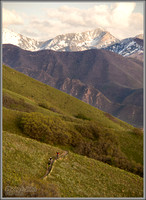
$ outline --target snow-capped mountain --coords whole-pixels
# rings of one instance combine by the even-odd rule
[[[127,38],[123,40],[122,40],[118,43],[111,45],[105,48],[106,49],[113,52],[117,53],[123,56],[129,56],[136,53],[139,54],[143,53],[143,40],[139,38],[142,38],[142,34],[141,36],[137,36],[133,38]]]
[[[70,34],[59,35],[52,39],[48,40],[44,42],[40,42],[9,30],[4,28],[3,33],[3,44],[12,44],[18,46],[23,49],[33,51],[41,50],[45,49],[49,49],[57,51],[80,51],[95,48],[101,48],[106,47],[117,42],[119,42],[119,40],[113,36],[108,32],[103,30],[104,29],[100,28],[93,30],[80,33],[68,33]]]
[[[20,34],[14,32],[7,29],[3,29],[3,36],[2,38],[3,44],[12,44],[17,46],[23,49],[31,51],[36,51],[41,50],[48,49],[56,51],[81,51],[91,49],[99,49],[103,48],[121,55],[123,56],[127,56],[136,55],[138,56],[143,54],[143,36],[142,34],[138,35],[133,38],[127,38],[121,41],[116,38],[108,32],[101,28],[98,28],[93,30],[79,33],[71,33],[60,35],[57,36],[49,40],[42,42],[24,36]]]
[[[12,44],[17,46],[21,48],[26,50],[35,51],[39,50],[40,46],[41,46],[42,42],[39,42],[35,40],[24,36],[20,34],[19,34],[7,29],[3,29],[2,42],[4,44]]]
[[[94,30],[78,33],[71,33],[57,36],[51,40],[47,41],[42,45],[42,49],[49,49],[57,51],[80,51],[95,48],[101,48],[106,47],[117,42],[119,42],[119,40],[113,36],[108,32],[101,28],[99,28]]]

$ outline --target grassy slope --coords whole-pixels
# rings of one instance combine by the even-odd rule
[[[41,180],[41,177],[45,174],[47,160],[50,156],[54,156],[56,153],[56,151],[62,152],[62,150],[57,147],[52,146],[38,142],[37,141],[4,131],[3,134],[3,190],[8,186],[19,188],[25,187],[32,187],[37,189],[37,195],[43,197],[48,196],[75,197],[143,197],[143,179],[140,177],[131,173],[119,169],[95,160],[69,152],[69,154],[64,158],[55,162],[53,169],[51,173],[46,180]],[[36,192],[27,194],[22,192],[18,196],[31,196],[36,195]],[[14,195],[14,192],[11,193]]]
[[[85,196],[86,197],[122,197],[139,196],[142,191],[142,179],[140,179],[136,176],[129,173],[128,172],[124,173],[124,171],[119,169],[95,160],[94,159],[90,159],[84,156],[84,157],[77,154],[70,153],[64,161],[60,160],[54,165],[54,169],[51,174],[47,180],[50,181],[50,179],[54,183],[58,183],[62,196],[81,197]],[[135,182],[135,180],[139,184],[138,188]]]
[[[92,120],[97,122],[100,127],[112,131],[119,139],[121,148],[128,158],[136,161],[142,163],[143,159],[142,151],[143,147],[143,137],[132,134],[133,127],[117,119],[105,116],[104,112],[97,109],[66,94],[33,79],[7,67],[3,67],[3,95],[6,95],[12,104],[10,104],[7,108],[3,108],[3,181],[4,190],[6,186],[26,187],[30,186],[37,188],[37,194],[33,193],[30,194],[21,192],[18,196],[44,196],[81,197],[135,197],[142,196],[143,188],[143,179],[138,176],[103,163],[86,157],[71,153],[63,160],[58,160],[55,164],[51,175],[45,180],[41,180],[41,177],[45,174],[47,160],[50,156],[55,155],[57,150],[64,151],[56,147],[41,143],[26,137],[18,127],[19,117],[29,108],[48,116],[57,116],[63,118],[67,126],[73,131],[75,124],[85,124],[85,121],[74,117],[76,115],[80,113],[88,117]],[[51,110],[42,108],[37,103],[47,102],[48,105],[56,109],[59,112],[52,112]],[[13,196],[17,194],[12,194]]]
[[[77,119],[73,116],[81,113],[90,118],[98,123],[101,128],[105,127],[112,130],[115,135],[119,137],[120,145],[123,151],[129,158],[141,163],[143,162],[143,138],[140,136],[136,136],[133,134],[131,134],[132,126],[126,123],[119,120],[114,121],[105,116],[104,112],[101,111],[77,99],[55,89],[33,79],[27,76],[8,67],[4,66],[3,69],[3,82],[4,94],[8,94],[14,99],[20,99],[18,98],[24,99],[25,102],[30,104],[35,107],[35,111],[40,112],[46,115],[56,115],[65,117],[67,119],[72,119],[74,123],[79,123],[84,120]],[[23,112],[4,108],[3,113],[3,130],[4,130],[23,135],[17,125],[18,116]],[[50,111],[46,109],[39,107],[38,103],[46,101],[50,106],[58,109],[62,114],[58,114]],[[66,122],[68,124],[72,123]]]
[[[3,67],[3,88],[4,88],[11,91],[23,96],[28,99],[37,103],[44,102],[42,101],[46,101],[51,105],[57,107],[63,112],[67,114],[72,116],[77,115],[80,111],[81,113],[86,115],[90,118],[94,120],[98,120],[101,124],[110,128],[115,128],[120,129],[124,128],[122,127],[123,126],[130,128],[133,127],[119,120],[119,122],[122,126],[120,126],[118,123],[114,123],[106,117],[105,118],[104,112],[101,111],[73,97],[69,96],[69,95],[49,86],[42,83],[31,78],[27,76],[8,67]]]

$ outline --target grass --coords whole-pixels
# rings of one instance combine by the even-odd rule
[[[127,123],[121,121],[121,125],[117,123],[105,116],[104,112],[101,111],[69,95],[49,86],[44,84],[29,77],[8,67],[4,66],[3,67],[3,88],[22,96],[36,103],[40,103],[45,101],[50,105],[57,108],[63,112],[65,114],[73,116],[77,116],[81,114],[88,117],[89,119],[96,120],[104,126],[109,127],[107,128],[123,129],[127,128],[127,126],[132,129],[132,126],[127,124]]]
[[[73,197],[137,197],[142,195],[142,190],[143,184],[141,178],[137,176],[119,169],[95,160],[93,159],[89,159],[88,157],[84,157],[70,152],[68,156],[63,160],[59,160],[54,164],[54,168],[51,174],[47,179],[49,181],[53,181],[58,185],[62,195],[62,197],[68,197],[66,196]],[[134,181],[138,181],[137,183]]]
[[[4,131],[3,134],[3,190],[4,194],[8,197],[12,196],[21,197],[25,196],[26,197],[143,197],[143,178],[133,174],[117,168],[111,166],[85,156],[78,155],[70,152],[66,157],[55,162],[52,170],[50,175],[44,181],[40,178],[45,174],[46,166],[47,161],[50,156],[55,156],[57,150],[61,153],[64,151],[56,147],[41,143],[35,140],[27,138],[11,133]],[[20,189],[23,188],[28,188],[35,189],[34,192],[22,192]],[[12,193],[5,191],[7,187],[14,189]],[[18,188],[21,192],[18,194]]]
[[[121,148],[122,150],[127,156],[130,160],[134,160],[138,163],[144,164],[143,163],[143,136],[138,136],[133,134],[133,132],[126,132],[126,135],[125,132],[120,132],[120,136],[119,139],[121,144],[122,144]]]
[[[5,191],[5,187],[9,186],[14,187],[21,187],[25,185],[25,187],[32,185],[32,182],[37,183],[35,182],[39,183],[39,187],[40,187],[41,183],[41,177],[45,174],[48,158],[56,154],[56,150],[61,152],[63,151],[59,149],[45,144],[40,143],[34,140],[33,140],[7,132],[3,132],[3,188]],[[46,185],[45,190],[50,188]],[[40,189],[38,188],[37,188],[38,191]]]
[[[134,130],[134,127],[77,99],[53,88],[46,85],[8,67],[3,66],[3,97],[5,101],[3,101],[3,192],[4,196],[35,197],[143,197],[143,178],[139,176],[104,163],[97,160],[103,159],[105,155],[105,150],[109,153],[106,159],[113,155],[112,152],[119,157],[123,155],[131,163],[135,162],[143,165],[143,136],[141,130]],[[53,170],[46,180],[40,178],[45,174],[46,168],[46,164],[49,157],[55,155],[56,151],[63,152],[63,149],[70,151],[66,158],[56,161],[53,167]],[[22,124],[21,120],[25,118],[27,123],[34,120],[30,125],[39,122],[39,129],[43,132],[33,139],[34,132],[22,129]],[[50,143],[48,135],[45,135],[41,128],[47,127],[52,133],[52,138],[60,138],[59,142]],[[11,194],[6,190],[7,186],[16,189]],[[29,187],[34,191],[23,191],[20,189]],[[48,138],[44,142],[36,141],[36,139],[40,140],[40,138]],[[44,127],[41,126],[41,121],[44,117]],[[65,134],[70,140],[65,139],[63,144]],[[49,118],[50,127],[46,122]],[[103,155],[99,158],[99,153]],[[38,128],[34,126],[35,130]]]
[[[3,130],[7,131],[11,131],[13,133],[20,135],[22,135],[22,131],[20,129],[18,125],[20,114],[21,116],[21,112],[19,111],[7,109],[8,108],[3,107]]]
[[[86,127],[87,122],[96,124],[100,130],[101,134],[108,133],[112,133],[113,136],[118,139],[119,146],[123,153],[127,156],[129,160],[132,160],[138,163],[143,163],[143,136],[138,136],[133,133],[134,128],[130,125],[122,121],[87,104],[79,100],[64,93],[31,78],[6,66],[3,66],[3,94],[9,96],[10,100],[14,100],[16,102],[13,107],[3,108],[3,130],[6,131],[25,136],[21,129],[19,127],[19,121],[25,112],[29,112],[29,108],[33,107],[35,111],[41,113],[46,116],[51,118],[56,117],[62,119],[69,132],[75,132],[80,136],[80,132],[77,131],[75,127],[77,126]],[[86,141],[90,141],[91,139],[84,137]],[[20,98],[23,103],[20,108]],[[64,148],[72,149],[72,147],[68,147],[64,146]],[[81,133],[83,134],[84,129]]]

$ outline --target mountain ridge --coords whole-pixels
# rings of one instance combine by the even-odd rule
[[[142,54],[143,57],[143,50],[144,52],[143,43],[143,39],[137,38],[137,36],[133,38],[127,38],[123,40],[122,40],[118,43],[111,45],[109,45],[109,46],[104,49],[106,49],[113,52],[117,53],[125,57],[131,56],[133,55],[134,57],[134,54]]]
[[[59,35],[54,38],[50,41],[48,43],[44,48],[45,49],[49,49],[58,51],[80,51],[87,50],[93,48],[102,48],[102,47],[110,45],[110,44],[118,42],[119,40],[117,39],[108,32],[100,28],[89,31],[87,31],[79,33],[71,33]]]
[[[116,38],[107,31],[101,28],[97,28],[89,31],[87,31],[76,33],[70,33],[59,35],[53,38],[46,41],[37,41],[33,39],[26,37],[22,35],[6,29],[3,30],[3,44],[11,44],[16,45],[23,49],[33,51],[37,51],[47,49],[58,51],[82,51],[92,49],[97,49],[106,48],[106,49],[114,52],[119,54],[123,56],[128,56],[133,55],[133,57],[135,53],[139,53],[137,54],[143,53],[143,37],[141,33],[133,38],[127,38],[123,40],[120,41],[120,40]],[[141,44],[139,44],[139,41],[141,41]]]
[[[107,109],[106,112],[110,111],[111,114],[115,115],[117,108],[121,107],[124,100],[129,95],[135,90],[143,87],[143,69],[142,64],[136,62],[132,59],[125,58],[120,55],[114,53],[103,49],[99,50],[95,49],[85,51],[77,52],[58,52],[50,50],[44,50],[35,52],[27,51],[21,49],[15,46],[11,45],[3,45],[3,63],[4,63],[21,72],[44,83],[61,90],[82,100],[86,102],[90,102],[92,106],[96,106],[101,109]],[[105,104],[109,105],[109,110],[107,105]],[[104,102],[102,105],[102,101]],[[141,106],[139,109],[141,110]]]

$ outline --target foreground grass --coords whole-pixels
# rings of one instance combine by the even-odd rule
[[[90,159],[86,157],[71,153],[63,160],[59,160],[54,164],[54,168],[51,174],[47,180],[52,181],[58,185],[62,195],[62,197],[68,197],[66,196],[73,197],[139,197],[143,195],[143,182],[142,178],[132,174],[111,166],[95,160],[94,159]]]
[[[12,188],[17,187],[23,187],[32,186],[36,187],[37,191],[37,195],[39,196],[39,194],[44,195],[51,195],[50,190],[49,192],[50,188],[49,184],[44,187],[41,192],[41,185],[45,184],[47,184],[42,182],[41,177],[45,174],[46,170],[46,168],[49,157],[56,155],[56,151],[58,151],[58,149],[61,153],[63,151],[59,149],[45,144],[40,143],[34,140],[30,139],[10,133],[4,131],[3,134],[3,191],[5,192],[6,187],[11,186]],[[54,184],[54,190],[56,195],[58,196],[58,190]],[[24,195],[23,193],[19,195],[26,196],[30,194],[26,194]],[[17,196],[15,192],[12,196]],[[46,190],[48,190],[48,193],[46,193]],[[9,192],[8,195],[9,197]]]
[[[31,197],[90,197],[143,197],[143,178],[128,172],[119,169],[95,160],[69,152],[69,154],[64,158],[56,161],[54,165],[53,169],[51,173],[45,181],[40,178],[45,174],[46,166],[47,161],[50,156],[54,156],[56,153],[56,151],[63,152],[60,148],[44,144],[31,139],[20,136],[4,131],[3,134],[3,190],[5,195],[10,195],[5,192],[5,188],[8,186],[14,188],[26,187],[30,186],[36,188],[35,192],[23,193],[19,193],[19,196]],[[12,196],[18,196],[13,190]]]

